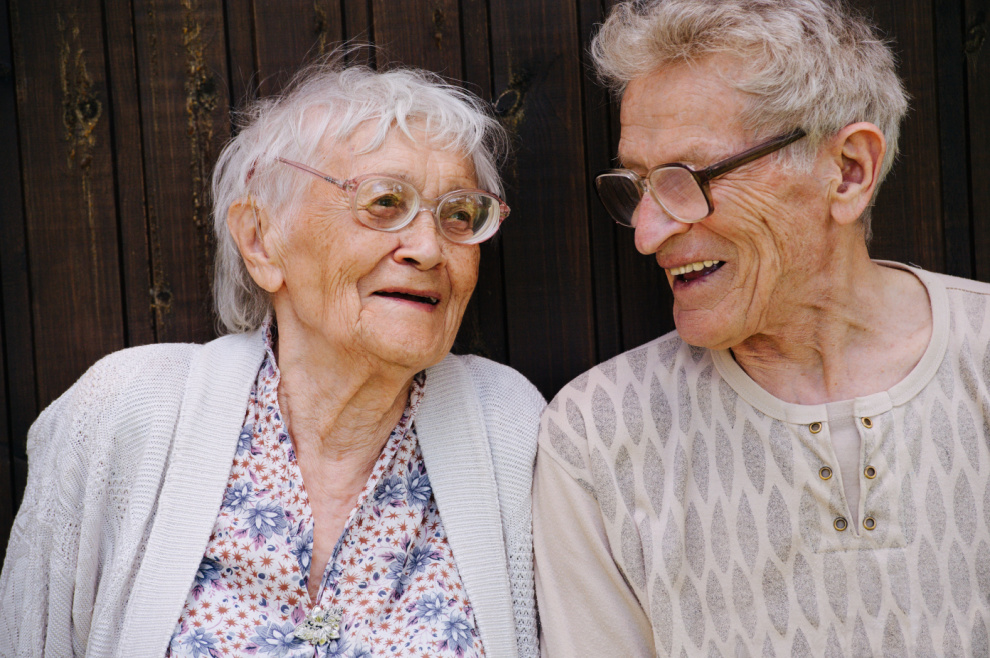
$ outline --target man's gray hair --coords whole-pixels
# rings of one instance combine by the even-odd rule
[[[744,128],[764,139],[802,127],[809,136],[791,148],[799,162],[808,163],[824,141],[852,122],[867,121],[878,126],[888,143],[877,186],[889,172],[897,153],[900,124],[908,109],[908,98],[897,72],[894,55],[871,23],[840,0],[657,0],[621,3],[614,8],[592,42],[591,52],[601,79],[619,94],[632,80],[667,66],[697,63],[719,54],[741,62],[745,74],[730,78],[728,70],[723,81],[752,99],[742,118]],[[862,217],[869,240],[869,210]]]
[[[238,114],[239,131],[225,146],[218,159],[212,179],[214,231],[217,239],[214,288],[215,306],[221,327],[232,334],[257,329],[271,310],[270,296],[251,279],[227,226],[228,210],[238,202],[251,202],[265,208],[270,218],[286,227],[310,179],[277,162],[278,157],[303,162],[317,169],[327,158],[327,149],[353,135],[359,127],[371,121],[375,131],[360,152],[370,152],[380,147],[395,129],[415,140],[413,131],[426,135],[431,147],[462,154],[472,162],[480,188],[502,196],[498,166],[507,152],[508,138],[483,101],[464,89],[448,83],[433,72],[401,67],[378,73],[365,65],[343,66],[341,51],[300,71],[282,94],[253,102]],[[357,172],[334,172],[348,177]]]

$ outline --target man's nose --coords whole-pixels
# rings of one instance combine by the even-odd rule
[[[691,225],[675,219],[648,193],[643,196],[636,210],[634,218],[635,226],[635,244],[638,251],[645,255],[655,254],[664,242],[674,235],[687,232]]]

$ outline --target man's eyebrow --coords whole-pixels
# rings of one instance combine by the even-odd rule
[[[620,168],[634,169],[639,168],[644,170],[665,164],[683,164],[688,165],[695,169],[702,169],[731,155],[721,154],[716,156],[693,145],[684,151],[680,152],[678,157],[674,159],[666,159],[645,164],[634,158],[630,160],[624,159],[621,153],[616,156],[615,161]]]

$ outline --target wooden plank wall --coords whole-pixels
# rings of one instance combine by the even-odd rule
[[[585,53],[589,37],[610,0],[0,0],[0,368],[0,537],[6,537],[26,480],[25,439],[33,418],[98,358],[122,347],[158,341],[207,341],[215,332],[210,306],[209,175],[213,161],[231,130],[230,114],[247,99],[277,90],[296,67],[348,38],[375,42],[381,49],[364,56],[377,66],[396,61],[430,69],[460,81],[491,102],[513,137],[517,153],[505,173],[513,215],[499,238],[484,246],[481,280],[462,328],[457,347],[509,363],[530,377],[547,396],[589,366],[671,329],[669,291],[653,260],[636,254],[629,232],[610,223],[588,185],[591,173],[609,164],[617,138],[615,107],[593,80]],[[900,160],[880,196],[875,214],[874,256],[916,263],[933,270],[990,281],[990,46],[986,46],[990,0],[857,0],[894,41],[913,101]]]

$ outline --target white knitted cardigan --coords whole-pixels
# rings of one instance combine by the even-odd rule
[[[15,520],[0,581],[0,656],[162,657],[208,541],[220,505],[251,388],[265,353],[260,332],[222,337],[205,345],[154,345],[124,350],[102,359],[39,417],[28,434],[29,476],[23,502]],[[450,356],[428,371],[425,391],[415,423],[438,508],[488,656],[534,658],[538,655],[532,567],[530,489],[538,423],[545,400],[525,378],[509,368],[478,357]]]

